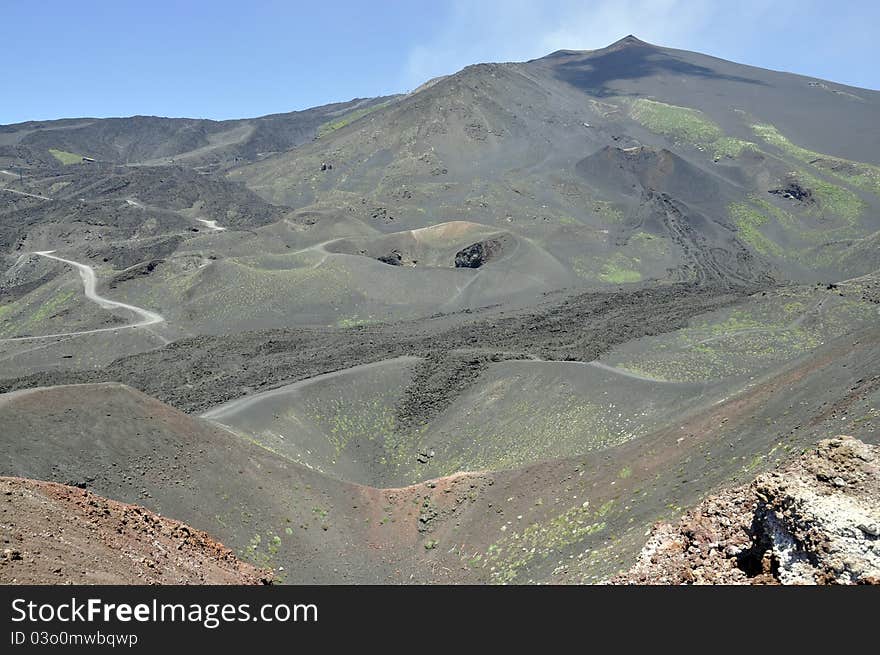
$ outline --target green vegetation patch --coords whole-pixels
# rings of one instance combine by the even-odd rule
[[[639,282],[647,276],[662,274],[670,265],[671,247],[669,240],[643,231],[638,231],[632,235],[626,245],[612,253],[601,253],[575,256],[570,260],[572,268],[578,276],[587,280],[602,282],[608,284],[622,284]]]
[[[740,239],[762,255],[795,260],[809,267],[821,267],[830,263],[808,255],[809,248],[814,244],[824,244],[831,241],[857,237],[859,233],[860,217],[867,206],[854,192],[799,171],[794,175],[802,186],[812,189],[817,203],[803,209],[800,217],[756,195],[750,195],[746,201],[733,203],[728,206],[728,212],[738,231]],[[763,228],[773,225],[784,235],[784,242],[792,245],[785,247],[766,233]],[[810,217],[819,223],[811,225]]]
[[[355,314],[354,316],[342,318],[337,321],[336,326],[340,328],[352,328],[367,325],[376,321],[371,318],[362,318]]]
[[[49,149],[49,153],[64,165],[78,164],[82,162],[82,155],[56,149]]]
[[[779,246],[760,231],[761,226],[768,222],[768,216],[753,205],[745,203],[734,203],[729,206],[729,214],[737,227],[740,238],[758,252],[764,255],[781,256],[783,252]]]
[[[488,568],[493,583],[504,584],[514,581],[522,570],[533,562],[539,562],[590,535],[603,531],[606,526],[605,518],[612,507],[614,501],[609,501],[593,512],[588,501],[576,506],[546,521],[533,523],[520,531],[508,531],[505,525],[502,529],[504,534],[498,541],[491,545],[483,555],[473,558],[470,562],[471,566]]]
[[[326,122],[319,127],[317,134],[318,138],[322,137],[344,127],[357,120],[365,116],[389,105],[391,101],[386,101],[381,103],[367,107],[361,108],[348,113],[333,121]]]
[[[720,139],[724,136],[720,127],[698,110],[686,107],[682,107],[646,99],[637,99],[633,104],[631,111],[631,116],[650,130],[669,137],[677,141],[695,144],[710,144]]]
[[[791,142],[778,131],[776,127],[770,124],[755,124],[751,127],[756,134],[770,144],[799,159],[809,161],[821,156],[819,154],[796,145]]]
[[[639,99],[633,102],[630,113],[631,117],[652,131],[665,136],[676,142],[687,143],[712,152],[716,161],[724,157],[737,158],[747,149],[757,150],[757,146],[749,141],[725,135],[720,126],[698,110],[646,99]]]
[[[52,330],[53,320],[58,318],[57,314],[74,306],[78,298],[77,292],[69,288],[61,287],[53,290],[45,288],[39,292],[0,307],[0,335],[9,336],[20,334],[38,334],[47,330]]]
[[[633,372],[670,381],[695,382],[754,374],[792,359],[875,319],[877,310],[869,303],[842,297],[820,289],[801,288],[782,291],[752,300],[743,308],[714,312],[684,329],[621,348],[618,354],[609,357],[609,362]]]
[[[797,175],[803,185],[812,189],[822,209],[831,214],[841,218],[851,225],[857,224],[859,219],[866,207],[865,203],[853,192],[847,189],[802,172]]]
[[[737,158],[746,150],[752,150],[757,151],[757,146],[752,142],[732,137],[726,136],[719,139],[712,144],[713,152],[716,160],[724,157],[733,158]]]
[[[76,294],[73,290],[61,288],[51,298],[43,303],[32,316],[30,322],[33,323],[40,323],[51,317],[55,313],[61,309],[65,304],[74,299]]]
[[[278,572],[276,565],[279,551],[282,545],[282,539],[276,532],[270,531],[264,536],[257,532],[249,541],[248,546],[239,552],[241,558],[259,567],[275,569],[274,583],[284,583],[287,574]],[[285,535],[289,536],[293,533],[291,529],[285,529]]]
[[[822,170],[828,174],[863,190],[880,195],[880,167],[870,164],[834,157],[804,148],[793,143],[778,131],[776,127],[770,124],[753,124],[752,128],[755,133],[764,140],[792,157]]]
[[[475,389],[428,429],[400,435],[399,445],[393,457],[389,455],[389,464],[397,469],[406,482],[447,475],[464,470],[503,470],[516,469],[538,461],[578,456],[613,447],[642,436],[658,422],[667,409],[661,405],[640,405],[639,411],[622,412],[615,402],[606,398],[588,397],[558,379],[558,372],[566,371],[567,380],[576,380],[576,369],[553,365],[536,374],[521,366],[499,364],[500,378],[488,373],[484,384]],[[428,443],[435,454],[424,465],[414,464],[421,449]],[[386,452],[392,453],[386,436]]]
[[[362,443],[379,440],[386,446],[394,440],[389,438],[396,431],[395,413],[383,394],[375,394],[369,397],[353,398],[342,396],[335,398],[325,398],[310,400],[305,407],[305,413],[308,419],[320,427],[324,433],[337,458],[351,443]]]
[[[598,200],[592,203],[593,212],[599,216],[604,221],[610,223],[621,223],[624,219],[624,215],[622,211],[611,202]]]
[[[633,268],[629,268],[630,263],[625,256],[614,255],[613,259],[604,265],[599,277],[603,281],[613,284],[622,284],[639,282],[642,278],[641,273]],[[635,259],[632,261],[637,264],[641,260]]]

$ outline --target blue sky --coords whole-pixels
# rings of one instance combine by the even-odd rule
[[[800,73],[880,90],[880,55],[875,30],[880,21],[880,2],[873,0],[822,2],[811,0],[748,0],[710,2],[699,0],[334,0],[326,2],[265,1],[67,0],[0,0],[0,45],[2,49],[0,123],[63,117],[149,115],[233,118],[288,111],[356,97],[382,95],[410,90],[425,80],[478,62],[526,60],[561,48],[588,49],[602,47],[630,33],[653,43],[691,50],[763,67]]]

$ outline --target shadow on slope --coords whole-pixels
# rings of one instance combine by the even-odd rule
[[[623,80],[636,80],[661,74],[667,74],[761,85],[763,81],[736,75],[725,74],[711,68],[689,62],[674,56],[669,51],[644,42],[631,35],[605,48],[585,53],[559,51],[544,59],[554,59],[554,69],[559,78],[594,96],[601,97],[617,95],[618,91],[608,83]]]

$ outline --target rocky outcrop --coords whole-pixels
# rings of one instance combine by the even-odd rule
[[[398,266],[402,266],[403,262],[403,258],[401,252],[394,250],[387,254],[377,257],[377,260],[381,262],[389,265]]]
[[[788,199],[806,203],[812,202],[814,198],[812,190],[804,186],[795,178],[789,178],[784,185],[779,188],[769,190],[770,194],[778,195]]]
[[[713,495],[683,517],[677,525],[659,524],[654,528],[634,568],[609,581],[613,584],[880,584],[880,448],[844,435],[819,442],[818,447],[788,466],[758,477],[752,484]]]
[[[500,253],[503,247],[502,242],[496,239],[488,239],[470,245],[457,252],[455,256],[454,264],[456,268],[479,268],[485,264]]]

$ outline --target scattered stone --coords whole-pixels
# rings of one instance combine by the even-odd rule
[[[19,550],[7,548],[2,551],[3,560],[8,561],[18,561],[22,560],[22,556]]]

